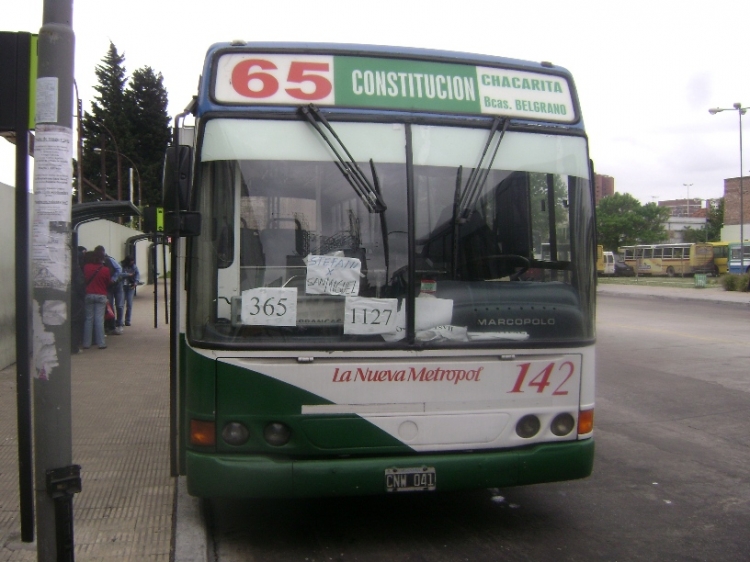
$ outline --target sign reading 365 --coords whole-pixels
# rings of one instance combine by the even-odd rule
[[[250,101],[257,103],[300,104],[308,102],[325,105],[334,103],[333,72],[334,60],[332,56],[311,55],[249,54],[222,55],[218,63],[214,95],[218,102],[243,103]]]

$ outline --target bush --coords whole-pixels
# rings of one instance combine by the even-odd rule
[[[750,274],[738,275],[729,273],[722,276],[719,280],[725,291],[747,291],[750,284]]]

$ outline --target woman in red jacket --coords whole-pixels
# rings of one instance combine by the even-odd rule
[[[107,290],[110,283],[110,273],[109,268],[105,266],[104,261],[105,256],[103,252],[95,250],[85,254],[84,276],[86,284],[85,309],[85,317],[83,339],[83,348],[88,349],[92,343],[92,335],[95,344],[101,349],[106,349],[106,345],[104,333],[104,319],[107,300]]]

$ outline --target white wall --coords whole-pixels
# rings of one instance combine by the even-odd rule
[[[15,336],[16,332],[15,317],[15,244],[8,241],[15,241],[15,189],[11,186],[0,183],[0,239],[5,240],[5,251],[0,252],[0,368],[3,368],[15,362]]]
[[[740,242],[740,226],[738,223],[733,225],[724,225],[721,230],[721,240],[729,242]],[[746,242],[750,240],[750,224],[743,224],[743,235]]]
[[[90,251],[99,245],[103,246],[109,255],[120,261],[125,257],[127,239],[142,233],[139,231],[108,220],[98,220],[81,224],[78,228],[78,245],[83,246]],[[147,249],[145,243],[136,244],[136,264],[141,271],[147,264]]]

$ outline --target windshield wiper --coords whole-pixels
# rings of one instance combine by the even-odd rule
[[[388,279],[389,267],[389,245],[387,224],[385,212],[380,212],[380,219],[384,256],[385,274],[385,278]],[[369,160],[376,194],[382,201],[382,193],[379,178],[372,158]]]
[[[379,185],[374,186],[364,174],[354,160],[350,153],[328,121],[314,104],[309,104],[298,109],[328,145],[338,160],[334,162],[370,213],[383,213],[387,208],[381,196]],[[346,160],[341,154],[325,130],[321,127],[320,122],[328,130],[340,148],[346,156]],[[374,171],[374,164],[371,158],[370,163],[374,179],[377,184],[377,177]]]
[[[472,171],[465,187],[459,199],[457,218],[462,219],[467,218],[470,210],[473,206],[483,187],[490,172],[493,163],[510,121],[510,119],[503,120],[499,117],[495,117],[486,143],[477,165]],[[503,122],[503,126],[501,130],[490,159],[486,167],[482,167],[493,140],[501,122]]]

